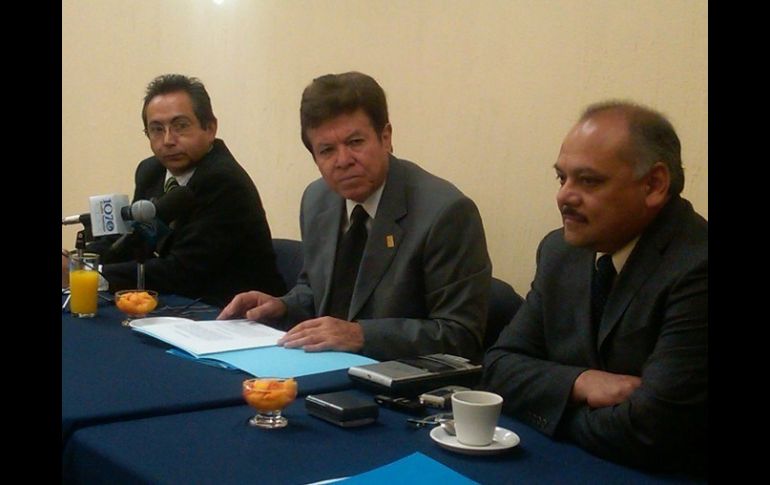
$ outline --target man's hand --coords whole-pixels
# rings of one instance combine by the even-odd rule
[[[617,374],[592,369],[585,371],[578,376],[573,385],[571,398],[574,403],[587,403],[589,407],[596,408],[612,406],[624,402],[641,384],[641,379],[636,376]]]
[[[217,317],[217,320],[221,320],[239,318],[244,318],[255,321],[261,321],[276,320],[281,318],[287,313],[287,307],[280,299],[264,293],[256,291],[250,291],[236,295],[233,299],[220,313]]]
[[[359,323],[346,321],[327,316],[304,321],[291,329],[277,343],[287,348],[301,348],[306,351],[312,351],[333,350],[351,352],[358,352],[363,346],[364,340],[362,328]]]

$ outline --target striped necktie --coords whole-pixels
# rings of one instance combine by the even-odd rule
[[[166,180],[166,181],[164,185],[164,193],[168,192],[172,189],[179,186],[179,184],[176,179],[173,176]]]

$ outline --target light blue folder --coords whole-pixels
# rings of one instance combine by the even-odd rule
[[[208,354],[204,357],[198,358],[182,350],[175,348],[169,349],[167,353],[191,359],[204,364],[233,369],[240,369],[254,376],[271,377],[296,377],[342,369],[346,369],[352,366],[374,363],[379,361],[360,355],[344,352],[331,351],[307,352],[301,349],[291,349],[280,346],[269,346],[250,349]]]
[[[402,485],[424,485],[434,483],[444,485],[466,485],[479,483],[464,476],[441,463],[419,452],[416,452],[399,460],[367,472],[336,482],[342,484],[391,485],[395,483]]]

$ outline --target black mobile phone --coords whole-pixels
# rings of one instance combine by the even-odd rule
[[[403,397],[393,397],[385,395],[375,395],[374,399],[376,403],[384,407],[414,415],[423,416],[426,412],[425,406],[416,399],[411,399]]]
[[[353,427],[373,423],[378,418],[379,408],[374,403],[356,394],[346,391],[335,392],[313,395],[308,395],[305,399],[306,411],[311,415],[343,427]]]

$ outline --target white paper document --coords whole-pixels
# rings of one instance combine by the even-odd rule
[[[198,321],[176,318],[169,318],[166,322],[161,318],[155,318],[152,323],[145,324],[140,320],[131,321],[134,330],[151,336],[198,356],[214,353],[278,345],[277,340],[286,333],[263,324],[247,320],[222,320]]]

